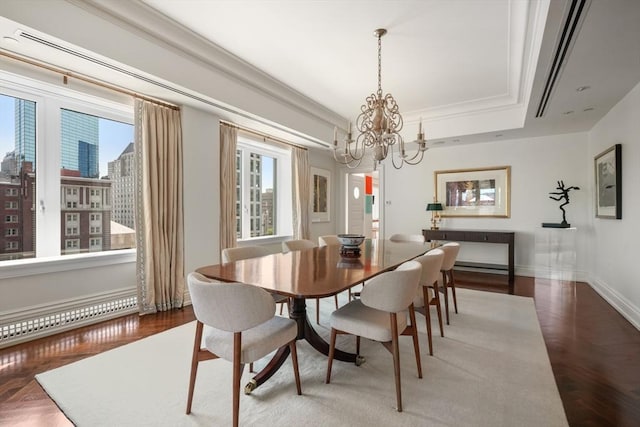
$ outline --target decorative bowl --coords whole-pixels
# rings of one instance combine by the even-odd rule
[[[356,247],[360,245],[365,240],[365,236],[357,234],[338,234],[338,240],[342,246],[351,247]]]

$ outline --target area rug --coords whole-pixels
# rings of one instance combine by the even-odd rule
[[[451,313],[451,324],[445,327],[445,338],[439,337],[436,316],[433,310],[434,356],[429,357],[424,316],[417,314],[424,378],[418,380],[411,337],[401,337],[402,392],[404,412],[395,411],[395,392],[392,356],[381,344],[362,340],[361,354],[367,359],[362,366],[337,361],[333,363],[332,384],[324,384],[327,359],[304,342],[297,342],[303,395],[296,395],[290,358],[273,377],[250,395],[240,395],[240,424],[247,426],[303,425],[322,426],[567,426],[567,421],[554,379],[532,299],[522,297],[458,289],[459,314]],[[185,414],[185,407],[195,323],[190,323],[92,357],[37,375],[36,379],[71,421],[78,426],[224,426],[231,424],[231,364],[221,359],[200,363],[191,416]],[[333,302],[321,299],[321,324],[316,328],[325,336],[329,335],[328,318]],[[354,337],[341,336],[337,347],[349,351],[355,351]],[[243,386],[252,376],[246,367],[242,380]],[[315,308],[310,300],[308,308],[311,318],[315,318]],[[257,369],[267,363],[265,359],[256,363]]]

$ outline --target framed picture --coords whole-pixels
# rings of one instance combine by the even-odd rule
[[[446,170],[434,172],[435,192],[436,200],[443,205],[442,217],[487,217],[510,218],[510,166],[501,166],[473,169]]]
[[[621,158],[621,144],[616,144],[595,157],[595,185],[596,217],[601,218],[622,219],[622,201]]]
[[[326,170],[311,167],[312,206],[311,221],[314,222],[326,222],[330,221],[330,207],[331,179],[330,172]]]

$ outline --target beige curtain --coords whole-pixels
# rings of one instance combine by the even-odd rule
[[[236,162],[237,140],[237,128],[220,123],[220,130],[220,209],[221,213],[220,224],[220,249],[231,248],[235,247],[237,242],[236,235]]]
[[[310,179],[310,169],[307,150],[295,147],[292,147],[292,181],[293,213],[294,239],[310,239],[311,235],[310,230],[310,205],[311,201],[310,194],[311,190]]]
[[[141,314],[151,313],[182,307],[185,287],[184,283],[183,234],[183,173],[182,138],[180,111],[145,101],[137,100],[135,109],[137,177],[136,182],[136,214],[138,305]]]

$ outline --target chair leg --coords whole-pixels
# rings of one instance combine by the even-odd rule
[[[191,372],[188,391],[188,397],[186,411],[186,415],[191,413],[192,402],[195,382],[199,360],[198,355],[200,351],[203,329],[204,324],[198,321],[196,325],[196,329],[193,352],[192,357]]]
[[[319,320],[320,306],[319,308],[320,303],[320,299],[318,298],[316,298],[316,323],[319,324]]]
[[[360,354],[360,348],[361,338],[360,336],[356,336],[356,355],[359,356]]]
[[[447,275],[446,271],[442,271],[443,277],[443,288],[444,294],[445,306],[446,322],[448,326],[450,324],[449,317],[448,299],[447,284]]]
[[[435,281],[433,287],[434,285],[435,302],[439,325],[441,337],[444,337],[444,333],[442,315],[440,299],[439,291],[439,287],[437,281]]]
[[[331,331],[330,346],[328,358],[327,372],[326,376],[325,383],[328,384],[330,383],[332,364],[335,352],[335,345],[337,332],[336,329],[332,328]]]
[[[397,411],[402,412],[401,380],[398,339],[397,322],[397,313],[390,313],[390,318],[392,337],[392,349],[394,365],[394,372],[396,389],[397,403]]]
[[[240,384],[242,372],[244,366],[241,362],[241,332],[236,332],[234,335],[234,347],[233,370],[233,426],[238,427],[239,417]]]
[[[417,332],[417,327],[415,315],[415,311],[413,303],[409,307],[409,312],[411,324],[411,333],[413,341],[417,367],[418,378],[423,378],[422,371],[419,344]]]
[[[428,337],[429,353],[432,357],[433,355],[432,333],[431,320],[429,303],[428,294],[429,294],[427,286],[423,286],[423,293],[425,314],[427,333]]]
[[[339,307],[338,298],[337,293],[335,296],[334,294],[335,304],[335,308],[338,309]]]
[[[250,373],[254,373],[254,365],[252,361],[249,365],[249,371]]]
[[[450,280],[450,285],[453,297],[453,298],[455,313],[458,313],[457,302],[455,286],[454,275],[453,270],[449,270]]]
[[[291,353],[294,372],[295,381],[298,395],[301,395],[301,386],[298,365],[297,351],[295,338],[289,345]]]

